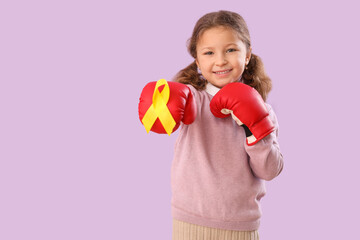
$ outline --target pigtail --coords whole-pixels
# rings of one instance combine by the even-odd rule
[[[200,78],[200,75],[197,70],[197,66],[195,61],[189,65],[185,68],[181,70],[177,73],[173,79],[173,81],[185,84],[189,84],[191,85],[198,90],[204,90],[206,85],[206,81],[204,79]]]
[[[254,88],[259,92],[265,102],[269,92],[270,92],[272,88],[272,84],[271,80],[267,75],[265,72],[264,65],[260,57],[254,54],[251,54],[251,58],[247,67],[244,71],[242,75],[243,82],[248,85]]]

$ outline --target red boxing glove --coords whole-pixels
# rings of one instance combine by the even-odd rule
[[[235,121],[240,125],[246,125],[244,126],[246,133],[247,139],[246,141],[248,145],[253,145],[271,133],[275,129],[274,125],[269,116],[269,114],[265,104],[260,94],[253,88],[248,85],[238,82],[234,82],[228,84],[222,88],[220,90],[213,98],[210,103],[210,108],[213,115],[220,118],[224,118],[231,114]]]
[[[180,125],[180,121],[187,125],[192,123],[195,120],[197,109],[195,100],[189,87],[183,84],[176,82],[167,82],[163,79],[158,81],[164,80],[161,85],[157,85],[157,82],[151,82],[146,85],[142,91],[139,101],[138,109],[140,121],[142,122],[148,132],[151,131],[162,134],[165,133],[169,134],[176,131]],[[154,103],[153,95],[155,96],[157,90],[158,97],[163,101],[161,104]],[[167,125],[171,125],[170,129],[166,128]]]

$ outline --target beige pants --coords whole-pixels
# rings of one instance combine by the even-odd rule
[[[173,219],[173,227],[172,240],[259,240],[259,235],[257,230],[251,231],[238,231],[218,229],[200,226],[180,221]]]

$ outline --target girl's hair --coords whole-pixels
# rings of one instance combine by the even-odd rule
[[[213,12],[206,14],[198,20],[193,30],[192,37],[188,40],[187,45],[188,51],[192,57],[197,58],[196,46],[200,36],[207,30],[211,28],[220,26],[232,29],[233,30],[238,33],[239,37],[243,42],[249,52],[251,44],[249,31],[246,23],[240,15],[234,12],[221,10],[217,12]],[[270,91],[272,87],[271,79],[266,75],[261,58],[254,54],[251,54],[250,60],[242,75],[242,81],[246,84],[256,89],[266,102],[267,95]],[[175,76],[173,80],[184,84],[189,84],[199,90],[205,89],[206,83],[203,77],[201,79],[197,69],[196,60],[185,68],[179,71]]]

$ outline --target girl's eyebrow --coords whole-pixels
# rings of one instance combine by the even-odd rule
[[[224,46],[227,47],[232,45],[239,46],[235,43],[229,43],[226,45]],[[205,47],[199,50],[201,50],[202,51],[206,49],[214,49],[211,47]]]
[[[226,45],[226,47],[232,45],[238,46],[237,45],[236,43],[230,43]]]

